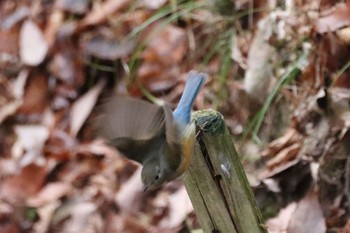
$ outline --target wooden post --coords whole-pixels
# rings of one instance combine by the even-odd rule
[[[199,130],[197,134],[197,141],[200,146],[196,146],[192,162],[189,168],[183,176],[184,183],[204,233],[266,233],[267,231],[263,224],[262,218],[259,210],[236,151],[232,142],[231,136],[224,122],[222,115],[216,111],[212,110],[196,111],[193,116],[196,125]]]

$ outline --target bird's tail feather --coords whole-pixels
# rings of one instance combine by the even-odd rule
[[[191,71],[189,74],[184,90],[184,91],[181,97],[178,105],[173,114],[175,119],[181,122],[188,124],[190,121],[191,112],[194,101],[205,81],[207,77],[207,75],[203,73],[199,73],[195,71]]]

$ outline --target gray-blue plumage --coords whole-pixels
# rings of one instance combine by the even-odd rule
[[[174,119],[176,122],[180,127],[184,127],[190,123],[191,119],[191,113],[194,101],[205,81],[207,77],[207,75],[203,73],[199,73],[195,71],[191,71],[188,78],[185,86],[184,91],[177,107],[174,111],[173,113]]]

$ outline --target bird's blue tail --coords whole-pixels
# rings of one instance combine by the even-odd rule
[[[183,124],[189,124],[191,120],[191,112],[194,101],[205,81],[207,77],[207,75],[203,73],[199,73],[195,71],[191,71],[188,76],[188,78],[185,85],[184,91],[177,107],[174,111],[173,114],[174,118],[178,123]]]

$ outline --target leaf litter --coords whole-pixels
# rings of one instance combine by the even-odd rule
[[[199,94],[195,108],[213,108],[222,112],[235,140],[265,219],[269,232],[349,232],[349,132],[350,122],[349,87],[349,30],[348,3],[341,1],[288,1],[284,3],[273,1],[251,5],[242,0],[230,5],[236,14],[234,24],[229,9],[220,9],[220,5],[209,4],[203,1],[121,1],[59,0],[52,2],[5,1],[0,3],[0,226],[1,232],[188,232],[200,227],[195,219],[194,211],[181,180],[166,185],[159,190],[143,193],[140,178],[140,166],[126,159],[102,140],[94,137],[94,128],[90,122],[96,115],[94,109],[102,99],[117,93],[127,94],[155,102],[167,101],[174,107],[182,92],[187,71],[199,68],[210,75],[203,91]],[[290,68],[302,56],[306,56],[306,67]],[[278,92],[272,92],[283,76],[289,73]],[[258,110],[268,105],[265,115]],[[252,130],[257,122],[262,122],[257,130]]]

